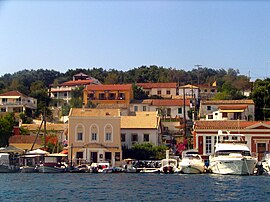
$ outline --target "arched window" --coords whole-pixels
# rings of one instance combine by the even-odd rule
[[[105,127],[104,132],[105,130],[105,137],[104,138],[105,142],[112,142],[113,140],[113,128],[111,124],[107,124]]]
[[[92,142],[98,142],[99,141],[99,137],[98,133],[99,135],[98,125],[94,124],[92,124],[90,128],[90,139],[89,137],[91,143]]]
[[[76,127],[75,132],[75,141],[80,142],[80,141],[84,141],[84,132],[85,134],[84,130],[85,130],[83,125],[82,124],[78,124]]]

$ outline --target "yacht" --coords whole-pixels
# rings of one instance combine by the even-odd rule
[[[254,173],[254,170],[257,162],[256,158],[251,156],[250,150],[247,145],[247,142],[243,140],[244,135],[240,134],[230,134],[228,131],[227,134],[223,134],[222,131],[218,131],[217,140],[215,147],[214,155],[209,157],[210,164],[210,168],[213,173],[220,174],[246,175],[250,175]]]
[[[204,172],[205,170],[205,164],[203,160],[199,154],[197,150],[187,150],[182,152],[182,159],[180,163],[179,164],[180,168],[180,172],[182,173],[189,174],[199,174]]]

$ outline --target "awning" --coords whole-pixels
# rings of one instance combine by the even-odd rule
[[[240,112],[244,112],[244,110],[219,110],[219,112],[233,113]]]

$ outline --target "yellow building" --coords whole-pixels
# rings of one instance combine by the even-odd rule
[[[86,106],[90,100],[93,104],[105,104],[120,105],[128,107],[130,102],[133,98],[133,95],[132,84],[112,84],[110,85],[89,85],[85,87],[84,92],[83,99]]]
[[[120,128],[121,122],[119,109],[106,109],[72,108],[69,115],[68,137],[69,153],[68,151],[69,159],[73,164],[77,164],[81,161],[92,162],[110,162],[111,166],[119,166],[122,159],[122,153],[120,135]]]

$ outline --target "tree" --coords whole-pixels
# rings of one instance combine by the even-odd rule
[[[133,86],[134,99],[140,100],[145,99],[149,98],[148,97],[148,96],[143,90],[140,86],[134,85]]]
[[[9,139],[13,133],[13,130],[14,126],[18,123],[15,121],[15,117],[13,113],[9,113],[5,115],[6,116],[0,118],[0,147],[10,146],[9,145]]]
[[[81,108],[83,104],[83,91],[84,87],[83,86],[79,86],[81,87],[78,87],[74,89],[71,91],[71,95],[70,106],[73,108]]]

